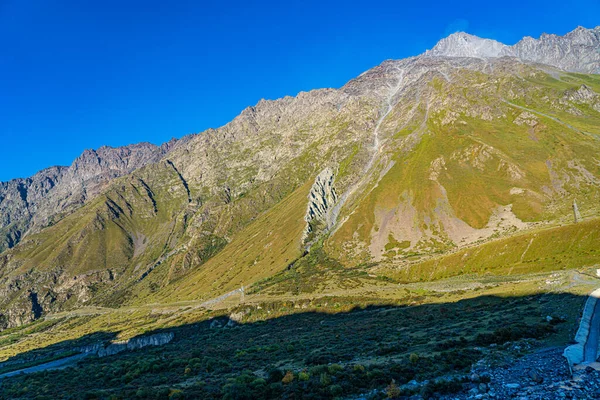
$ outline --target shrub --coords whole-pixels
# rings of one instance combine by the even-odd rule
[[[335,397],[340,396],[343,394],[343,388],[339,385],[332,385],[329,390],[330,390],[331,395]]]
[[[305,364],[309,365],[313,365],[326,364],[334,362],[337,358],[334,355],[326,353],[319,353],[311,355],[305,359]]]
[[[168,395],[169,399],[182,399],[184,398],[183,391],[178,389],[171,389],[169,394]]]
[[[386,388],[386,393],[387,397],[392,399],[394,398],[398,398],[401,394],[400,388],[397,385],[394,379],[390,382],[390,383]]]
[[[136,397],[142,398],[146,398],[149,397],[152,392],[149,388],[141,387],[136,392]]]
[[[267,379],[269,383],[272,383],[281,382],[284,376],[284,373],[280,370],[276,368],[271,368],[267,373],[268,377]]]
[[[224,399],[233,400],[252,400],[256,398],[263,398],[266,387],[266,380],[259,378],[250,371],[245,371],[234,379],[229,379],[227,384],[224,385],[222,389],[222,394]]]
[[[327,373],[323,372],[320,376],[320,384],[323,386],[329,386],[331,383],[332,382],[330,377]]]
[[[316,376],[328,371],[328,366],[326,365],[318,365],[311,367],[309,370],[310,375]]]
[[[419,355],[415,353],[411,353],[409,357],[409,360],[412,364],[416,364],[419,360]]]
[[[471,365],[479,359],[481,355],[481,351],[474,349],[465,349],[457,349],[449,351],[443,352],[439,355],[434,358],[438,363],[446,365],[450,369],[455,371],[468,369]]]
[[[421,396],[426,399],[431,398],[435,393],[442,394],[449,394],[458,392],[462,390],[462,383],[458,380],[452,379],[454,380],[445,380],[431,381],[424,386],[421,391]]]
[[[353,367],[354,372],[365,372],[365,367],[363,365],[359,364],[355,364]]]
[[[555,325],[566,322],[566,319],[563,318],[558,316],[553,316],[550,318],[552,318],[549,322],[550,325]]]
[[[395,344],[382,346],[377,349],[376,352],[377,355],[381,355],[394,354],[401,353],[407,350],[408,348],[407,346],[401,343],[397,344]]]
[[[517,324],[513,326],[503,327],[497,329],[491,333],[479,333],[475,339],[476,345],[485,346],[495,343],[496,344],[503,344],[510,341],[514,341],[525,338],[529,338],[538,339],[548,335],[548,334],[556,332],[556,330],[553,325],[545,323],[546,324],[537,324],[533,325],[521,324]]]
[[[341,365],[337,364],[333,364],[328,367],[328,372],[333,375],[343,370],[343,368]]]
[[[265,397],[268,398],[280,398],[282,393],[283,393],[284,388],[282,383],[280,382],[275,382],[277,383],[272,383],[268,386],[266,391],[265,392]]]
[[[295,377],[293,372],[288,370],[282,379],[282,383],[287,384],[292,383]]]
[[[469,342],[466,338],[462,337],[461,337],[457,340],[452,339],[445,341],[441,342],[437,344],[436,344],[434,349],[439,351],[453,348],[464,347],[468,346]]]
[[[301,381],[308,381],[310,378],[310,374],[305,371],[303,371],[299,373],[298,378]]]

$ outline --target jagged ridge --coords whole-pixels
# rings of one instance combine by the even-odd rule
[[[538,40],[531,37],[525,37],[513,46],[508,46],[497,41],[489,39],[484,39],[462,32],[455,33],[443,39],[432,49],[426,52],[425,56],[469,57],[492,58],[505,56],[518,58],[524,61],[549,65],[571,72],[594,73],[600,73],[600,53],[597,49],[600,45],[600,26],[593,29],[587,29],[583,27],[579,27],[564,36],[559,36],[551,34],[543,34]]]

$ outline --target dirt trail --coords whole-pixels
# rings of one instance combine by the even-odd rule
[[[526,111],[533,113],[552,120],[574,131],[594,138],[596,139],[600,139],[599,135],[583,131],[563,121],[556,117],[543,113],[539,111],[518,105],[513,103],[506,100],[502,100],[506,103],[512,106],[520,109]]]

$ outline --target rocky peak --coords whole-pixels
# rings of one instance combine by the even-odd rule
[[[433,49],[429,50],[424,54],[427,56],[466,57],[476,57],[480,58],[491,57],[499,57],[508,46],[491,39],[485,39],[463,32],[457,32],[439,41]]]
[[[600,73],[600,26],[593,29],[587,29],[581,26],[563,36],[544,33],[537,39],[527,36],[511,47],[494,40],[481,38],[462,32],[455,33],[439,41],[434,48],[425,52],[424,56],[435,57],[473,57],[477,58],[516,57],[524,61],[544,64],[556,67],[571,72],[594,73]]]

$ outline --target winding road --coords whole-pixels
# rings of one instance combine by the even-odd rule
[[[34,366],[1,374],[0,375],[0,380],[4,378],[13,376],[21,374],[26,374],[48,370],[62,369],[72,365],[81,359],[91,354],[92,353],[82,353],[67,357]]]

